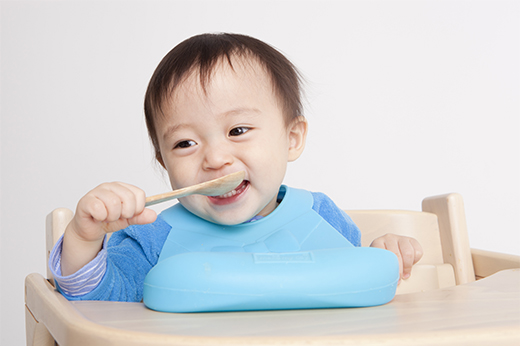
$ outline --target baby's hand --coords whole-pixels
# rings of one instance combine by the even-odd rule
[[[147,224],[155,221],[157,215],[152,209],[145,209],[145,192],[136,187],[125,183],[116,182],[103,184],[88,192],[79,202],[74,217],[70,224],[71,228],[77,236],[86,241],[92,241],[103,239],[106,233],[111,233],[127,227],[133,224]]]
[[[420,260],[423,255],[423,249],[417,240],[413,238],[404,236],[400,236],[393,234],[388,234],[375,239],[369,246],[379,248],[386,249],[397,255],[399,264],[400,279],[409,279],[412,267],[412,266]]]
[[[63,238],[61,268],[63,275],[69,275],[77,271],[95,257],[101,248],[105,235],[125,228],[133,224],[145,224],[155,222],[157,215],[155,211],[145,208],[145,194],[141,189],[128,184],[116,182],[103,184],[88,192],[78,203],[75,215],[67,227]]]

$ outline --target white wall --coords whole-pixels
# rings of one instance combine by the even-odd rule
[[[464,195],[471,246],[520,255],[519,198],[519,83],[519,1],[314,1],[134,1],[73,1],[1,2],[1,196],[1,345],[20,345],[24,343],[23,278],[32,271],[44,274],[44,217],[52,209],[63,206],[73,208],[83,194],[103,181],[121,180],[140,186],[151,195],[169,189],[152,160],[143,119],[142,102],[147,82],[159,60],[178,42],[197,33],[223,31],[245,33],[262,39],[281,49],[302,71],[308,79],[307,115],[312,129],[303,158],[291,165],[285,183],[327,193],[344,208],[382,208],[419,210],[423,197],[455,191]]]

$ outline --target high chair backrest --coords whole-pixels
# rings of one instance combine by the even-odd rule
[[[425,198],[422,202],[422,210],[437,215],[439,224],[439,230],[444,262],[452,265],[455,272],[455,277],[457,285],[463,284],[475,281],[475,273],[472,259],[466,222],[463,198],[460,194],[454,193]]]
[[[414,211],[378,210],[346,211],[360,229],[362,233],[362,246],[369,246],[372,240],[387,233],[409,236],[417,239],[422,246],[424,251],[423,258],[413,267],[411,278],[403,281],[398,288],[397,294],[421,291],[447,287],[474,281],[475,279],[466,226],[462,197],[457,194],[448,194],[424,199],[422,205],[423,212]],[[73,216],[73,212],[65,208],[58,208],[47,216],[47,261],[53,246],[62,234]],[[53,283],[52,273],[47,268],[47,278]]]

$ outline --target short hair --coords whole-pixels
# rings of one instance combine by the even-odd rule
[[[145,97],[144,110],[149,136],[154,147],[156,160],[162,163],[156,128],[156,120],[159,115],[164,115],[162,108],[167,98],[172,96],[177,87],[188,77],[191,72],[198,72],[202,89],[206,91],[205,87],[211,80],[211,76],[217,62],[225,59],[232,66],[231,58],[234,56],[251,58],[255,59],[263,66],[270,77],[274,92],[280,103],[287,126],[292,119],[303,115],[302,96],[302,80],[301,75],[295,66],[279,51],[267,43],[246,35],[226,33],[217,34],[201,34],[187,39],[176,46],[164,57],[157,67],[150,80]]]

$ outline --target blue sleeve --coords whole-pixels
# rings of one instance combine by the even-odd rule
[[[329,197],[322,193],[316,193],[312,192],[314,203],[312,209],[316,211],[321,216],[332,226],[356,247],[361,247],[361,233],[359,229],[348,215],[343,210],[339,209],[333,201]]]
[[[90,292],[98,286],[106,271],[106,242],[106,236],[102,248],[94,259],[79,270],[77,272],[67,276],[63,276],[61,272],[61,258],[63,239],[63,234],[53,248],[49,257],[49,266],[57,286],[62,293],[70,297],[84,295]]]
[[[107,249],[107,262],[105,275],[97,287],[88,294],[73,297],[63,294],[68,300],[98,300],[121,301],[137,302],[142,301],[144,280],[147,274],[157,262],[162,248],[171,228],[160,216],[154,223],[146,225],[134,225],[120,231],[113,233],[108,242]]]

